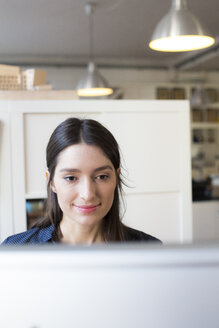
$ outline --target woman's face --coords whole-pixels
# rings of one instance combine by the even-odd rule
[[[80,144],[70,146],[63,150],[59,155],[57,164],[53,180],[51,183],[52,190],[56,193],[59,205],[63,213],[63,219],[71,220],[80,225],[92,227],[96,226],[109,211],[112,205],[114,197],[114,192],[117,184],[116,173],[112,163],[105,155],[99,147],[82,143]]]

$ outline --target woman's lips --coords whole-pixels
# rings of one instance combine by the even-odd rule
[[[100,204],[96,205],[84,205],[80,206],[78,205],[74,205],[77,209],[83,213],[90,213],[95,211],[100,205]]]

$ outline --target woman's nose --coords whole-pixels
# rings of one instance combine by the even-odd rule
[[[80,184],[80,197],[85,200],[88,201],[92,201],[93,197],[94,199],[96,195],[96,189],[95,182],[91,179],[84,179]]]

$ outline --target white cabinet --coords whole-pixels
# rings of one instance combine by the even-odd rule
[[[194,241],[210,241],[219,240],[219,201],[204,201],[202,202],[193,202],[193,235]]]
[[[179,242],[192,241],[191,190],[190,144],[189,105],[187,101],[121,101],[117,100],[97,101],[64,100],[38,100],[0,101],[0,110],[7,104],[10,115],[11,132],[10,136],[11,148],[11,163],[13,215],[8,214],[8,219],[13,221],[10,228],[2,230],[1,237],[22,231],[26,229],[25,199],[30,199],[46,197],[45,165],[45,150],[50,134],[59,123],[68,117],[75,116],[97,119],[110,129],[118,141],[122,153],[124,173],[131,188],[125,188],[125,198],[127,206],[124,221],[134,228],[140,229],[156,236],[165,242]],[[5,217],[0,217],[2,226],[5,226]]]

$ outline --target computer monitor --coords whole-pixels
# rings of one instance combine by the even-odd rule
[[[166,328],[198,328],[203,327],[214,328],[219,327],[219,245],[205,246],[150,246],[143,244],[112,245],[83,247],[59,246],[23,246],[19,247],[5,246],[0,248],[0,324],[2,328],[133,328],[137,327]]]

